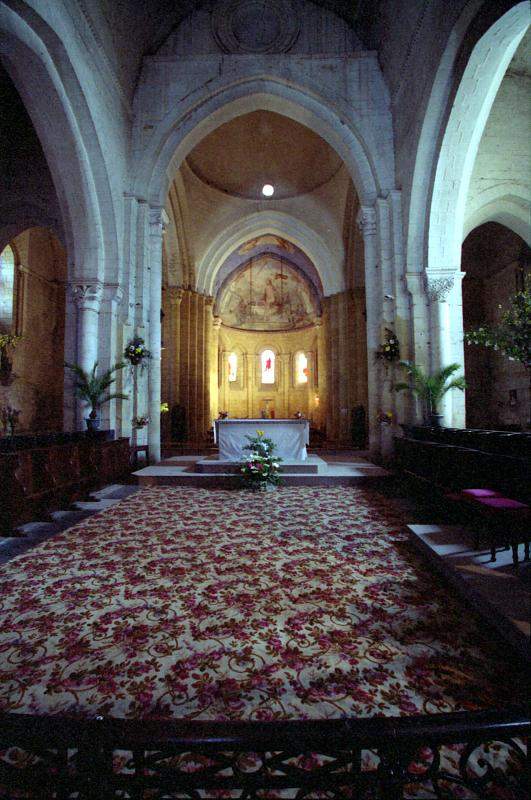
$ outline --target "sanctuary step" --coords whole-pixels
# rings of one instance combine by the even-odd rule
[[[201,455],[169,458],[155,465],[144,468],[133,473],[140,486],[164,485],[169,486],[192,486],[208,488],[242,488],[242,479],[237,473],[237,466],[235,462],[223,462],[218,459],[205,458]],[[375,480],[389,477],[391,473],[363,458],[351,453],[350,460],[344,454],[337,461],[333,456],[322,458],[311,454],[306,460],[297,462],[286,462],[281,478],[282,485],[291,486],[298,485],[321,486],[340,485],[344,486],[359,485]]]
[[[280,464],[280,473],[301,474],[316,474],[321,470],[326,469],[326,463],[323,459],[316,456],[310,456],[305,460],[283,460]],[[195,471],[200,473],[221,474],[225,473],[240,474],[241,462],[237,461],[223,460],[212,456],[198,461],[195,466]]]

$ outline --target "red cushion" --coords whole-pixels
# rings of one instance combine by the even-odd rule
[[[477,489],[474,488],[470,489],[463,489],[461,493],[466,496],[471,498],[492,497],[501,497],[500,493],[494,490],[490,489],[479,488]]]
[[[496,497],[477,498],[477,503],[494,511],[512,511],[516,510],[521,511],[529,510],[529,506],[521,502],[500,496]]]

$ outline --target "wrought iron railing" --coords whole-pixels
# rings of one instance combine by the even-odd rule
[[[272,798],[356,798],[386,800],[409,798],[490,798],[516,800],[530,797],[529,773],[524,741],[530,730],[529,710],[520,707],[507,710],[391,718],[345,719],[314,721],[237,722],[123,720],[99,718],[91,720],[11,714],[0,716],[0,797],[73,800],[157,800],[235,797],[245,800]]]

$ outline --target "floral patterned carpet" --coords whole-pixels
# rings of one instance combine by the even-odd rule
[[[502,706],[523,698],[517,678],[474,614],[452,598],[448,590],[408,548],[400,511],[380,493],[359,488],[286,487],[264,495],[222,490],[150,488],[85,521],[8,563],[0,571],[0,709],[11,712],[203,719],[272,719],[415,714]]]

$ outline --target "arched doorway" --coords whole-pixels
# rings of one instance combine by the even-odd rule
[[[486,124],[501,83],[529,24],[529,7],[527,3],[518,3],[504,13],[501,7],[469,3],[459,18],[442,59],[432,90],[418,147],[414,183],[411,194],[408,245],[408,278],[414,306],[419,309],[414,314],[413,350],[434,369],[453,362],[464,364],[463,340],[461,246],[465,234],[483,221],[496,218],[488,207],[495,197],[488,191],[483,194],[483,215],[470,205],[470,186]],[[465,425],[465,396],[458,392],[446,396],[444,403],[445,421],[458,427]],[[503,190],[505,211],[522,218],[510,191]],[[424,204],[430,205],[427,218],[421,212]],[[502,197],[496,199],[500,211]]]
[[[472,230],[463,243],[462,262],[466,275],[463,281],[463,317],[465,330],[473,330],[482,325],[495,326],[498,322],[503,309],[507,309],[514,294],[523,289],[525,276],[531,269],[531,250],[517,234],[496,222],[488,222]],[[465,364],[467,380],[466,412],[468,426],[474,428],[509,429],[519,430],[527,428],[529,413],[529,377],[524,366],[491,349],[472,345],[465,347]]]
[[[10,370],[2,370],[0,377],[0,405],[3,411],[9,407],[18,412],[16,429],[20,432],[37,431],[57,431],[63,429],[63,393],[65,316],[66,253],[54,233],[45,228],[34,227],[25,230],[13,238],[0,254],[0,335],[14,337],[8,351]]]

